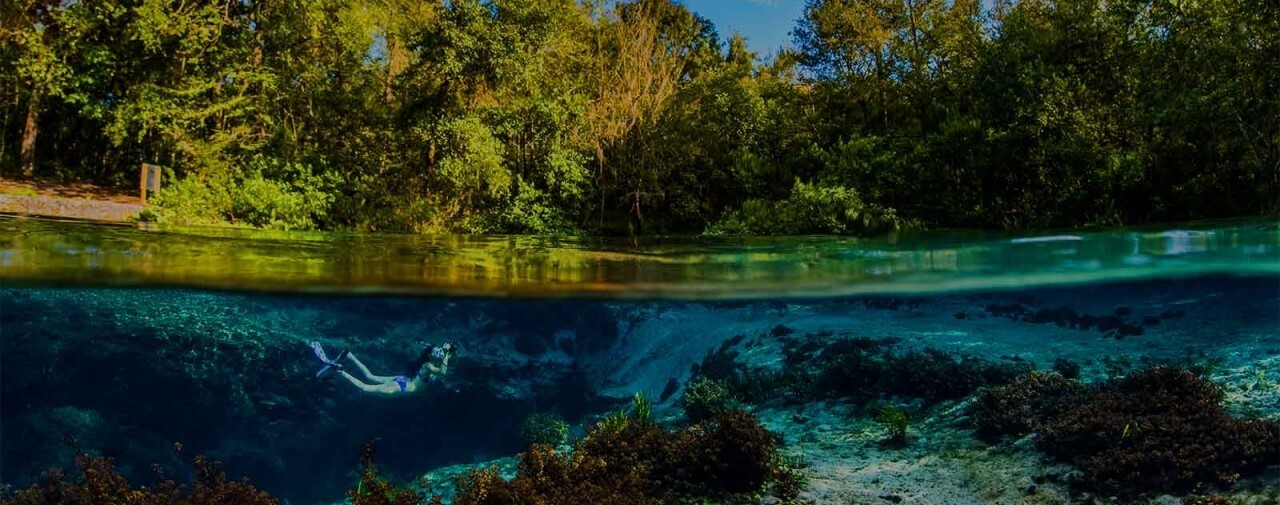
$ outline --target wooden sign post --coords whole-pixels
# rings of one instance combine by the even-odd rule
[[[142,162],[140,174],[140,191],[142,204],[146,204],[148,191],[154,193],[159,191],[161,183],[161,166]]]

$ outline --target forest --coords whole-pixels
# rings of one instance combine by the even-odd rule
[[[4,0],[0,16],[0,176],[137,188],[140,163],[164,166],[166,185],[140,218],[172,224],[229,224],[264,228],[486,234],[870,234],[918,228],[1025,229],[1115,226],[1280,213],[1280,2],[1265,0],[810,0],[794,24],[792,44],[763,57],[736,34],[719,33],[712,23],[674,0]]]

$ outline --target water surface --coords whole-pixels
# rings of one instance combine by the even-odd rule
[[[221,459],[232,476],[244,475],[291,504],[336,503],[355,482],[364,444],[378,440],[377,459],[387,474],[402,480],[428,476],[434,492],[451,493],[449,477],[476,465],[496,464],[509,476],[520,446],[520,425],[528,414],[549,412],[568,421],[575,437],[640,391],[653,398],[658,419],[674,427],[685,423],[681,397],[690,381],[717,371],[785,371],[794,356],[853,338],[885,342],[898,357],[913,353],[1009,369],[1072,370],[1087,384],[1128,376],[1155,365],[1196,367],[1223,390],[1223,405],[1235,417],[1276,421],[1280,412],[1280,232],[1270,220],[1198,223],[1147,229],[1059,233],[937,233],[866,239],[827,237],[766,238],[655,237],[641,240],[260,233],[227,229],[158,230],[3,217],[0,233],[0,483],[24,485],[50,467],[69,465],[68,433],[89,453],[114,455],[126,476],[145,484],[155,463],[174,476],[191,471],[170,446]],[[863,398],[777,396],[755,400],[750,409],[783,440],[783,453],[805,460],[810,482],[802,497],[816,503],[1079,503],[1086,494],[1030,443],[979,441],[966,409],[979,389],[948,397],[900,388],[867,394],[910,411],[910,439],[906,447],[888,447]],[[373,399],[340,380],[317,379],[312,340],[332,350],[349,349],[380,373],[398,373],[425,343],[459,342],[463,350],[446,381],[418,395]],[[1247,501],[1280,494],[1277,468],[1251,474],[1225,493]]]

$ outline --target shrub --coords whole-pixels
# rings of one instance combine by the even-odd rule
[[[1031,432],[1037,420],[1055,414],[1063,408],[1065,403],[1084,388],[1078,382],[1070,380],[1057,373],[1031,372],[1006,385],[993,386],[983,390],[969,408],[969,414],[977,429],[978,436],[991,441],[1007,435],[1020,436]]]
[[[525,448],[536,444],[547,445],[554,447],[562,445],[567,441],[569,432],[569,424],[557,416],[547,413],[536,413],[527,417],[522,425],[521,436],[521,443]]]
[[[142,216],[143,220],[183,225],[209,225],[226,223],[226,209],[231,208],[231,195],[223,181],[201,181],[193,176],[176,180],[164,187],[148,201],[148,205]]]
[[[325,215],[328,206],[332,201],[332,197],[324,193],[295,188],[283,182],[266,179],[258,174],[240,181],[238,188],[234,189],[228,217],[233,224],[240,223],[255,227],[291,230],[305,230],[317,228],[317,222]]]
[[[255,227],[291,230],[307,230],[322,227],[333,201],[337,180],[334,174],[315,175],[309,165],[257,158],[251,162],[242,175],[199,178],[190,176],[176,181],[161,190],[151,202],[143,216],[145,220],[184,225],[237,224]]]
[[[699,377],[690,383],[686,388],[681,400],[686,416],[691,423],[701,422],[727,410],[737,407],[738,403],[730,394],[725,384],[721,381],[705,377]]]
[[[797,179],[787,200],[775,202],[754,199],[744,202],[740,208],[725,213],[722,218],[707,229],[706,233],[714,235],[788,235],[821,233],[844,234],[875,234],[904,228],[917,227],[915,223],[899,218],[894,210],[873,204],[865,203],[856,190],[847,187],[805,183]]]
[[[1068,406],[1037,425],[1038,445],[1049,456],[1074,465],[1083,472],[1085,485],[1097,490],[1123,496],[1194,491],[1206,486],[1230,486],[1241,476],[1280,459],[1280,425],[1259,420],[1246,421],[1229,417],[1221,404],[1222,392],[1219,387],[1183,368],[1158,366],[1091,387]]]

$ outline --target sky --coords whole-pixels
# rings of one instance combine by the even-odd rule
[[[691,10],[705,17],[714,23],[723,40],[727,40],[735,32],[739,33],[747,39],[748,47],[762,56],[773,55],[779,47],[790,46],[791,40],[790,32],[803,11],[805,0],[679,0]]]

